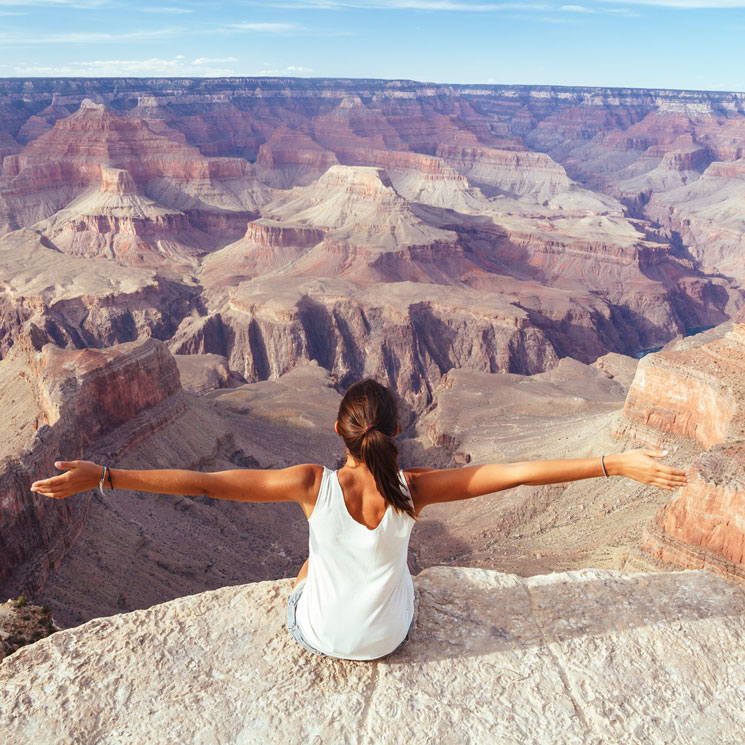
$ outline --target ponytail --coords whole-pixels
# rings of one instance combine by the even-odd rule
[[[410,497],[405,494],[399,477],[398,448],[394,438],[398,424],[396,399],[391,391],[371,378],[353,384],[347,391],[341,402],[337,419],[341,436],[350,454],[365,465],[373,475],[378,490],[387,504],[415,519],[415,511]]]

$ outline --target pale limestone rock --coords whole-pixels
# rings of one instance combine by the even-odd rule
[[[340,661],[313,656],[298,646],[284,629],[286,597],[292,585],[290,579],[226,587],[129,613],[94,620],[25,647],[0,665],[0,742],[4,745],[171,743],[247,745],[251,743],[514,743],[659,745],[741,743],[745,720],[745,595],[741,589],[703,571],[638,574],[592,569],[522,578],[485,570],[436,567],[417,576],[417,620],[411,640],[401,653],[379,662]]]

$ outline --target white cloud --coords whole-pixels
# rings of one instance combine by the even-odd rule
[[[245,77],[302,77],[314,71],[312,68],[299,65],[290,65],[283,68],[275,66],[268,62],[264,62],[261,70],[246,73]]]
[[[510,14],[509,18],[533,23],[562,24],[579,24],[583,22],[576,16],[558,15],[546,15]]]
[[[587,13],[592,14],[597,13],[597,11],[583,6],[575,5],[563,5],[557,10],[567,12]]]
[[[517,2],[495,3],[470,2],[458,0],[286,0],[282,2],[254,2],[250,4],[266,7],[281,8],[336,10],[345,9],[393,10],[409,10],[463,12],[484,12],[514,10],[552,10],[556,6],[545,3],[533,3]]]
[[[189,63],[182,54],[169,59],[154,57],[140,60],[132,59],[127,60],[115,59],[72,62],[61,65],[49,66],[19,64],[14,67],[15,75],[31,77],[125,77],[130,76],[139,77],[143,76],[164,77],[224,77],[238,75],[232,67],[215,67],[216,62],[207,58],[199,58]]]
[[[192,64],[197,65],[213,64],[231,62],[238,62],[237,58],[233,57],[215,58],[210,58],[204,57],[193,60]]]
[[[389,2],[365,3],[355,3],[355,5],[376,5],[382,8],[445,11],[485,12],[499,10],[520,10],[533,8],[542,9],[547,9],[545,5],[538,5],[522,3],[483,3],[457,2],[450,0],[390,0]]]
[[[22,3],[17,0],[0,0],[0,6],[4,7],[17,6],[23,7],[32,6],[48,6],[67,7],[79,9],[99,9],[113,4],[110,0],[24,0]]]
[[[348,36],[353,36],[356,32],[344,30],[336,30],[325,28],[310,28],[291,23],[255,22],[240,22],[218,26],[214,31],[220,33],[232,33],[241,32],[278,35],[300,35],[318,37],[323,36],[327,37]]]

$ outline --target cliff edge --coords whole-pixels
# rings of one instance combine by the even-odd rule
[[[286,601],[292,583],[289,579],[222,588],[125,614],[96,619],[20,649],[0,665],[0,744],[71,743],[104,745],[108,743],[302,743],[555,743],[588,745],[678,743],[741,743],[745,716],[745,591],[705,571],[638,574],[589,569],[524,578],[488,570],[434,567],[416,576],[417,616],[411,640],[401,652],[379,662],[340,661],[314,656],[297,645],[284,628]]]

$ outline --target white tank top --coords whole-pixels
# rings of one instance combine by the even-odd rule
[[[405,638],[414,614],[414,592],[413,583],[407,564],[408,545],[414,519],[389,505],[379,525],[372,531],[354,519],[348,512],[336,472],[325,468],[316,504],[309,520],[309,560],[307,580],[297,606],[297,623],[304,637],[312,646],[329,655],[349,659],[374,659],[392,652]],[[410,497],[403,472],[399,472],[404,493]]]

